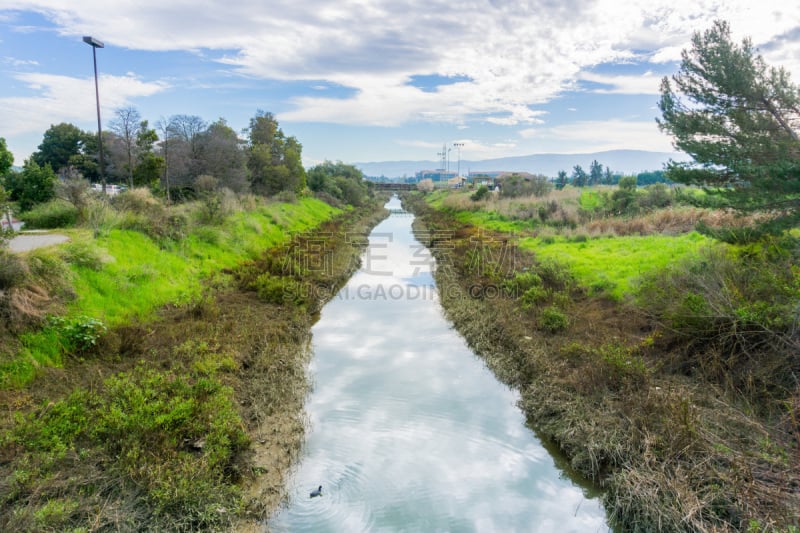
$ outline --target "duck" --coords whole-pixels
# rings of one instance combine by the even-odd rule
[[[313,490],[310,494],[310,498],[312,498],[323,495],[322,494],[322,485],[320,485],[317,489]]]

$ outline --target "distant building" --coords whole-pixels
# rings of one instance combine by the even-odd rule
[[[416,173],[416,180],[419,182],[426,179],[431,179],[434,183],[441,182],[446,182],[453,178],[457,177],[458,173],[454,171],[448,171],[446,170],[439,169],[435,170],[424,170]]]

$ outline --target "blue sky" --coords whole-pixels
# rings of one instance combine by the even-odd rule
[[[286,134],[296,136],[303,145],[304,163],[310,166],[325,159],[358,162],[397,160],[435,160],[443,144],[463,143],[462,158],[474,160],[542,153],[581,153],[615,149],[671,150],[671,142],[656,126],[659,79],[677,71],[681,48],[687,48],[692,32],[708,28],[716,18],[730,21],[735,39],[749,36],[771,65],[783,65],[800,80],[800,3],[781,0],[510,0],[478,0],[463,3],[437,0],[268,0],[166,0],[0,0],[0,130],[18,165],[34,151],[49,125],[67,121],[89,131],[97,131],[91,50],[81,36],[92,35],[107,45],[97,51],[103,124],[107,124],[118,107],[133,106],[152,123],[174,114],[198,115],[210,122],[222,117],[238,132],[258,110],[274,112]]]

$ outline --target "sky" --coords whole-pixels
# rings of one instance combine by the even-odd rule
[[[97,131],[92,50],[81,38],[90,35],[106,44],[97,51],[101,113],[104,130],[118,108],[133,106],[152,124],[173,114],[197,115],[210,122],[222,118],[239,132],[259,110],[273,112],[286,135],[294,135],[302,145],[305,166],[328,160],[350,163],[403,160],[437,160],[444,146],[471,160],[549,153],[586,153],[617,149],[672,151],[671,139],[657,128],[660,79],[678,71],[681,50],[688,47],[693,32],[707,30],[715,19],[727,20],[737,41],[748,36],[770,65],[783,66],[800,81],[800,2],[767,0],[475,0],[460,2],[433,0],[236,0],[0,0],[0,132],[19,165],[35,151],[49,125],[68,122],[88,131]]]

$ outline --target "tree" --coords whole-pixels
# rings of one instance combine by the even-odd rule
[[[284,190],[299,192],[305,187],[305,172],[301,163],[301,155],[302,147],[295,137],[286,138],[273,114],[268,112],[258,111],[255,117],[251,118],[248,130],[250,143],[247,166],[250,171],[251,186],[254,192],[267,195],[273,195]]]
[[[589,179],[588,181],[589,185],[597,185],[602,183],[603,175],[603,167],[597,160],[593,160],[591,164],[590,163]]]
[[[584,170],[582,169],[581,165],[575,165],[573,169],[572,178],[572,184],[578,187],[582,187],[586,186],[588,180],[588,176]]]
[[[345,164],[340,161],[335,162],[327,161],[310,168],[307,174],[308,186],[313,192],[325,193],[346,203],[357,206],[362,205],[366,198],[368,193],[367,185],[361,170],[354,166]]]
[[[174,189],[191,187],[200,170],[198,151],[198,139],[208,126],[200,117],[191,115],[173,115],[167,119],[161,118],[156,124],[161,139],[158,154],[164,161],[159,161],[146,156],[143,161],[147,166],[142,173],[149,176],[154,172],[161,171],[162,185],[166,193],[167,201],[171,201]],[[140,142],[148,142],[156,136],[156,132],[145,127]]]
[[[12,153],[7,148],[6,142],[4,138],[0,137],[0,218],[4,217],[8,218],[9,228],[11,228],[10,211],[10,207],[9,203],[10,197],[9,193],[4,188],[4,177],[13,165],[14,158]],[[0,230],[0,244],[3,244],[3,232]]]
[[[12,166],[14,161],[14,157],[12,153],[7,149],[6,140],[0,136],[0,178],[2,178],[9,170]]]
[[[800,125],[800,91],[783,68],[768,67],[761,56],[756,53],[749,38],[738,44],[731,41],[729,24],[717,20],[710,30],[693,34],[691,49],[682,51],[682,61],[678,74],[662,80],[659,106],[663,118],[656,120],[663,131],[673,136],[674,147],[692,156],[693,162],[669,162],[665,176],[673,181],[707,187],[706,203],[730,207],[746,212],[761,211],[772,213],[772,218],[761,230],[777,231],[800,220],[800,141],[797,136]]]
[[[33,157],[25,161],[22,172],[12,172],[7,175],[4,181],[5,188],[10,194],[11,200],[18,202],[21,211],[27,211],[37,204],[49,201],[54,197],[54,188],[57,178],[50,165],[40,166]]]
[[[612,193],[611,200],[611,210],[615,215],[630,214],[635,213],[638,209],[636,188],[637,190],[637,180],[636,176],[622,176],[619,181],[618,188]]]
[[[82,155],[84,146],[87,140],[87,134],[72,124],[63,123],[56,125],[52,125],[44,134],[43,139],[36,152],[32,155],[32,159],[40,168],[49,164],[52,169],[56,171],[71,164],[71,158]]]
[[[556,182],[556,188],[560,190],[566,186],[568,182],[568,177],[566,171],[562,170],[559,170],[557,175]]]
[[[612,185],[614,182],[614,178],[613,174],[611,170],[607,165],[603,174],[603,178],[602,183],[606,185]]]
[[[136,133],[136,150],[137,158],[133,175],[133,186],[154,186],[158,181],[161,175],[165,162],[164,158],[154,153],[154,148],[155,144],[158,140],[158,136],[155,129],[151,129],[147,120],[142,120],[139,124],[138,130]]]
[[[115,110],[115,118],[110,122],[109,127],[120,139],[125,161],[123,166],[130,187],[134,188],[134,179],[133,181],[135,162],[138,156],[136,139],[141,125],[141,117],[138,111],[134,107],[130,107],[119,108]]]
[[[170,190],[171,186],[170,165],[170,155],[171,155],[169,139],[171,133],[169,120],[162,117],[156,124],[157,128],[161,132],[162,138],[160,149],[164,163],[163,164],[162,184],[165,191],[167,202],[171,203],[171,195]]]
[[[201,134],[198,140],[198,150],[200,173],[213,176],[219,181],[219,186],[226,187],[236,192],[246,192],[249,186],[247,179],[247,155],[244,150],[244,143],[230,126],[221,118],[209,126],[206,131]]]

